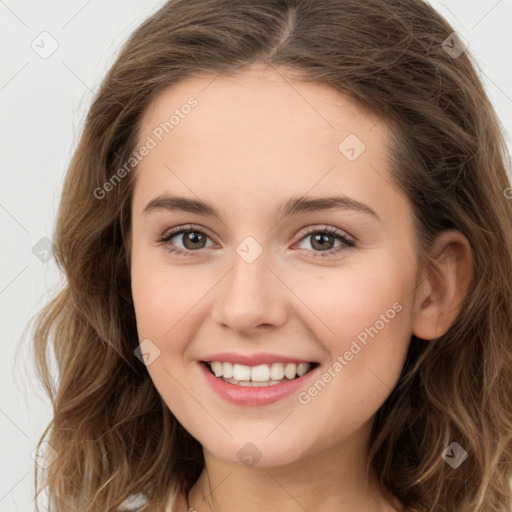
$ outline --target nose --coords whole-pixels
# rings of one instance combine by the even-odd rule
[[[235,253],[233,259],[233,266],[223,280],[218,284],[212,312],[213,320],[219,325],[229,328],[238,333],[248,334],[263,329],[269,329],[278,327],[286,322],[287,310],[287,302],[290,292],[275,271],[268,266],[265,250],[254,262],[248,263]]]

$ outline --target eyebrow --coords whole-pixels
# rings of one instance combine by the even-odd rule
[[[310,197],[299,196],[301,197],[293,197],[286,201],[276,212],[277,217],[284,217],[311,212],[339,209],[352,210],[364,213],[372,216],[381,222],[381,219],[375,211],[367,205],[346,196]],[[221,219],[221,216],[214,207],[200,200],[178,196],[164,195],[160,195],[149,202],[143,210],[144,214],[159,210],[170,211],[180,211],[187,212],[209,217],[215,216]]]

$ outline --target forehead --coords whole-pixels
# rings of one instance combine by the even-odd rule
[[[326,84],[305,81],[298,78],[296,72],[256,65],[242,72],[229,76],[206,74],[187,78],[167,88],[152,101],[144,114],[139,132],[139,140],[159,126],[161,122],[169,121],[173,113],[178,114],[172,122],[174,135],[186,127],[192,127],[197,137],[212,135],[212,129],[215,125],[234,130],[230,134],[232,138],[249,134],[254,137],[254,132],[259,131],[262,137],[266,132],[270,134],[281,128],[287,128],[286,133],[281,133],[281,140],[290,133],[296,136],[305,132],[307,128],[322,132],[338,132],[337,136],[359,131],[361,136],[379,123],[379,119],[368,111],[364,110],[355,100]],[[192,97],[197,104],[191,110],[186,106]]]
[[[139,196],[149,200],[159,193],[172,191],[184,195],[199,195],[212,203],[225,200],[229,205],[237,201],[242,209],[247,198],[258,197],[262,206],[270,201],[281,203],[289,197],[311,193],[316,195],[329,194],[335,190],[367,203],[392,207],[397,195],[390,189],[391,179],[387,176],[388,130],[386,123],[365,111],[352,99],[327,85],[299,80],[284,71],[270,68],[255,67],[233,76],[204,75],[189,78],[167,88],[154,99],[143,116],[138,135],[139,146],[149,139],[153,140],[152,148],[137,166],[136,174],[135,201]]]

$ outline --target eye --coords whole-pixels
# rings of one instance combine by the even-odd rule
[[[304,230],[300,233],[301,238],[299,243],[301,243],[309,238],[311,240],[310,245],[313,249],[314,254],[313,257],[326,257],[355,246],[355,242],[347,237],[342,231],[326,226],[322,228]],[[206,247],[205,245],[209,236],[205,231],[192,225],[175,228],[169,231],[161,238],[157,241],[168,246],[168,251],[172,253],[176,253],[183,256],[188,256]],[[180,240],[180,236],[184,248],[177,247],[172,241],[174,239]],[[340,245],[331,247],[336,240],[340,241]]]
[[[197,250],[205,248],[204,244],[209,237],[203,230],[191,225],[190,226],[180,227],[173,229],[165,234],[159,241],[160,242],[169,246],[168,250],[185,256],[192,252],[197,252]],[[181,239],[185,249],[176,248],[174,243],[170,243],[174,238]]]
[[[348,248],[355,247],[355,242],[347,237],[343,232],[337,229],[325,226],[323,228],[311,229],[301,232],[301,238],[300,242],[310,239],[310,246],[314,249],[318,249],[312,257],[326,257],[340,252]],[[333,245],[337,239],[342,243],[335,247]]]

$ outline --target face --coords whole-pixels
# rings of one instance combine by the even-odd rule
[[[208,452],[223,460],[241,464],[246,454],[261,458],[257,464],[270,466],[285,464],[367,437],[375,414],[399,379],[411,337],[417,267],[410,204],[391,182],[387,128],[384,122],[360,110],[352,100],[327,86],[284,78],[274,70],[254,67],[235,78],[194,77],[165,90],[146,111],[139,133],[139,145],[148,147],[137,169],[132,207],[131,278],[139,339],[151,379],[173,414]],[[230,376],[230,361],[237,381],[252,378],[260,384],[226,382],[213,375],[204,361],[218,361],[213,370]],[[280,380],[287,367],[289,374],[310,370],[291,381]]]

